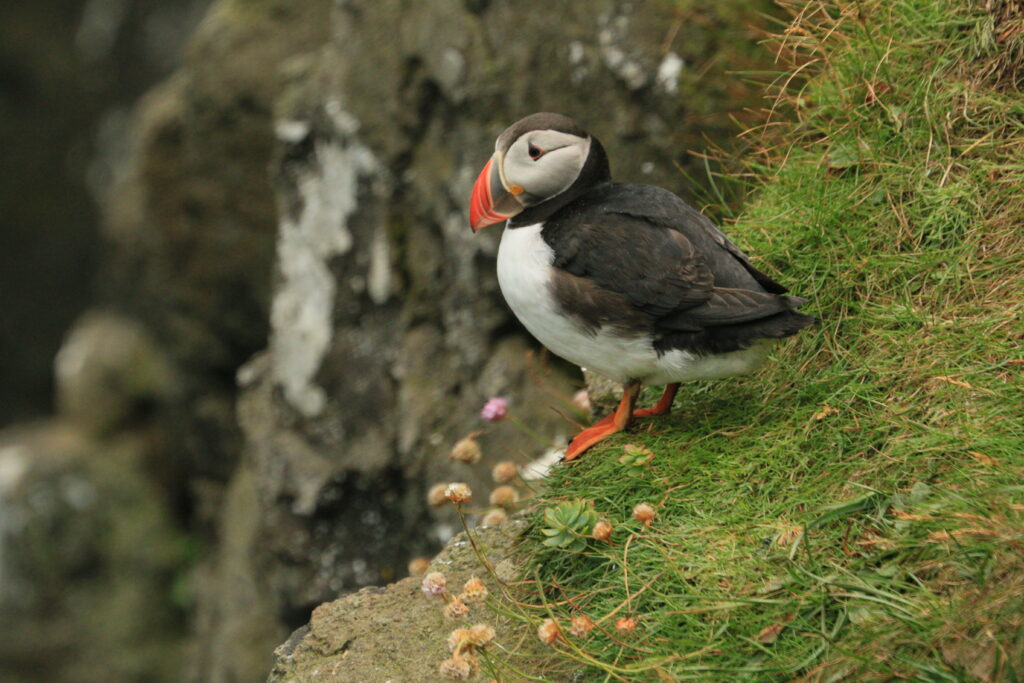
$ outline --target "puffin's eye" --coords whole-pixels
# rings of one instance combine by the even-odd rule
[[[528,143],[528,153],[531,159],[535,161],[541,157],[545,153],[542,149],[537,147],[531,143]]]

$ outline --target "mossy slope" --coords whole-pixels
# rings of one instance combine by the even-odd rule
[[[1024,20],[1020,3],[917,0],[847,2],[835,0],[801,5],[776,46],[796,77],[781,77],[773,123],[749,135],[759,147],[753,169],[765,179],[727,232],[799,295],[822,323],[780,347],[767,367],[755,376],[686,388],[672,417],[645,421],[554,474],[541,507],[582,498],[616,526],[611,545],[589,540],[583,552],[545,547],[538,515],[522,615],[533,623],[585,614],[600,624],[589,639],[565,638],[544,677],[587,666],[586,680],[1016,680],[1024,676],[1024,406],[1021,382],[1024,330],[1024,97],[1021,93]],[[631,508],[644,500],[654,505],[658,516],[649,528],[631,519]],[[620,464],[627,443],[652,450],[649,464]],[[638,620],[633,634],[616,632],[615,621],[626,614]]]

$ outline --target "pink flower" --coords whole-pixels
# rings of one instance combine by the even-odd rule
[[[493,397],[488,400],[480,412],[480,417],[487,422],[497,422],[505,418],[508,412],[508,399],[501,397]]]
[[[426,575],[421,583],[422,589],[425,594],[435,596],[444,594],[446,586],[446,578],[444,574],[439,572],[433,572]]]

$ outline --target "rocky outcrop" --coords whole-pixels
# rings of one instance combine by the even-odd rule
[[[346,597],[320,605],[313,612],[309,624],[298,629],[275,651],[275,663],[267,683],[300,683],[314,680],[337,681],[401,681],[411,683],[439,681],[438,666],[450,655],[446,644],[450,632],[463,624],[443,618],[441,598],[425,596],[421,588],[421,577],[410,577],[384,587],[368,587]],[[508,580],[516,571],[515,541],[525,525],[522,520],[514,520],[496,527],[480,527],[474,534],[474,542],[495,571],[494,577],[485,570],[465,534],[457,535],[432,562],[429,571],[444,573],[450,592],[457,594],[466,581],[473,577],[482,579],[492,594],[499,594],[498,579]],[[484,606],[471,606],[465,623],[485,623],[495,628],[497,644],[508,646],[515,642],[516,653],[524,655],[531,644],[522,642],[523,624],[501,617]]]
[[[266,343],[276,227],[274,197],[268,172],[274,145],[272,108],[282,90],[289,61],[318,47],[326,37],[327,1],[304,2],[223,2],[215,5],[200,26],[186,54],[185,67],[145,97],[139,108],[131,154],[120,173],[120,180],[106,208],[107,263],[100,287],[113,304],[144,322],[182,372],[182,409],[176,434],[184,467],[206,485],[226,479],[237,463],[240,446],[233,411],[236,369]]]

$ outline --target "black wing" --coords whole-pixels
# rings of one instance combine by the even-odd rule
[[[631,184],[612,184],[611,201],[604,204],[605,212],[638,218],[657,226],[667,227],[682,234],[703,254],[709,259],[709,264],[715,272],[717,286],[741,288],[751,288],[751,279],[767,292],[778,294],[786,294],[786,288],[753,266],[746,255],[708,218],[669,191],[655,186]]]
[[[592,328],[607,324],[649,330],[660,349],[681,348],[717,352],[747,347],[758,338],[788,336],[814,320],[793,310],[803,300],[779,295],[787,290],[759,271],[711,222],[668,191],[641,185],[613,185],[585,196],[545,223],[543,237],[555,252],[555,294],[564,309],[575,314]]]

